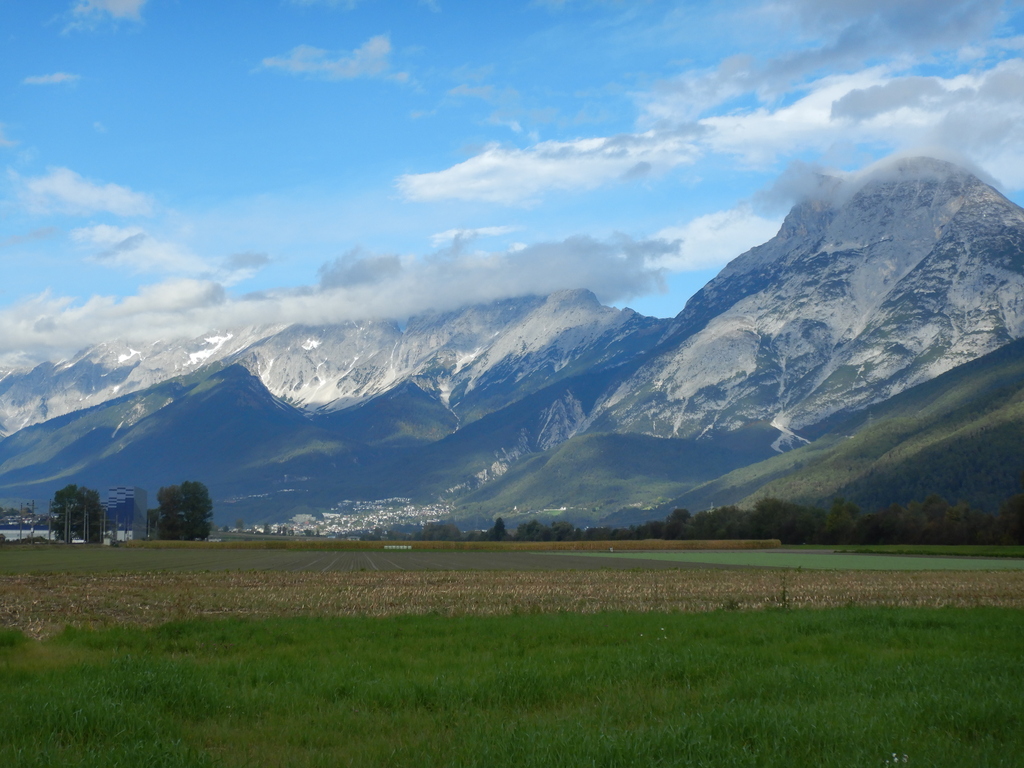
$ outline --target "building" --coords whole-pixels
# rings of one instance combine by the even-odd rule
[[[109,488],[106,506],[106,513],[108,530],[112,529],[116,531],[116,540],[142,539],[147,538],[148,508],[148,499],[146,490],[137,487],[123,486]]]

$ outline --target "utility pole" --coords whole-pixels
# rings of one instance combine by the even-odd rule
[[[24,503],[22,502],[19,507],[19,544],[23,543],[23,527],[24,507]]]
[[[34,499],[30,501],[32,517],[30,523],[30,543],[34,545],[35,541],[34,529],[35,523],[35,501]]]

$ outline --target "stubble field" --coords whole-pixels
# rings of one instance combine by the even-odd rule
[[[777,608],[894,607],[1024,608],[1024,571],[896,571],[803,571],[764,569],[663,569],[600,569],[557,571],[274,571],[82,573],[55,573],[0,576],[0,626],[21,631],[33,638],[51,637],[67,625],[98,628],[119,625],[150,626],[177,620],[231,618],[386,616],[406,615],[487,616],[522,613],[691,612]]]

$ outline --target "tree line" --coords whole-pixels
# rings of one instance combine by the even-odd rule
[[[676,509],[665,518],[626,527],[598,527],[580,528],[565,520],[547,524],[535,519],[520,524],[513,530],[508,530],[500,516],[490,530],[462,532],[453,521],[426,523],[420,532],[409,537],[422,540],[507,541],[545,541],[677,539],[683,540],[778,539],[784,544],[819,544],[828,545],[861,544],[1024,544],[1024,494],[1017,494],[1003,501],[998,516],[973,508],[965,502],[951,504],[937,494],[905,505],[894,504],[866,514],[854,503],[838,498],[826,509],[770,497],[760,499],[749,510],[732,505],[692,514],[687,509]]]
[[[186,481],[178,485],[161,487],[157,494],[158,507],[147,510],[147,527],[151,538],[178,540],[206,539],[210,533],[214,508],[207,488],[202,482]],[[62,541],[84,540],[89,543],[101,543],[108,524],[105,507],[97,490],[71,484],[55,493],[50,505],[50,525],[56,539]]]

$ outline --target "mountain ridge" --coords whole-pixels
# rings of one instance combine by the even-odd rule
[[[488,504],[506,507],[518,492],[537,502],[555,483],[544,478],[600,448],[616,456],[658,445],[629,435],[669,441],[664,448],[702,468],[697,473],[681,466],[678,481],[667,482],[663,461],[651,458],[651,482],[674,494],[717,478],[701,454],[720,456],[718,475],[813,441],[846,416],[881,403],[1024,336],[1024,211],[971,174],[938,160],[903,160],[853,180],[823,179],[817,194],[793,207],[775,238],[736,257],[670,321],[603,306],[590,291],[581,290],[504,300],[411,318],[405,326],[379,319],[325,326],[292,325],[222,331],[190,341],[159,342],[147,351],[107,342],[66,361],[0,377],[0,418],[14,433],[0,442],[0,453],[58,424],[45,416],[87,405],[110,408],[112,420],[125,393],[147,400],[176,377],[207,379],[239,365],[250,377],[218,381],[221,388],[261,386],[269,399],[287,405],[293,438],[280,434],[278,451],[291,439],[297,456],[308,456],[309,472],[299,459],[253,465],[255,495],[289,482],[266,474],[273,465],[282,477],[303,477],[303,492],[320,507],[337,494],[372,493],[460,503],[480,515]],[[614,493],[614,458],[586,492],[606,505],[643,503],[643,492]],[[23,468],[0,461],[0,485],[15,491]],[[147,422],[175,435],[168,412]],[[267,400],[252,417],[275,423]]]

